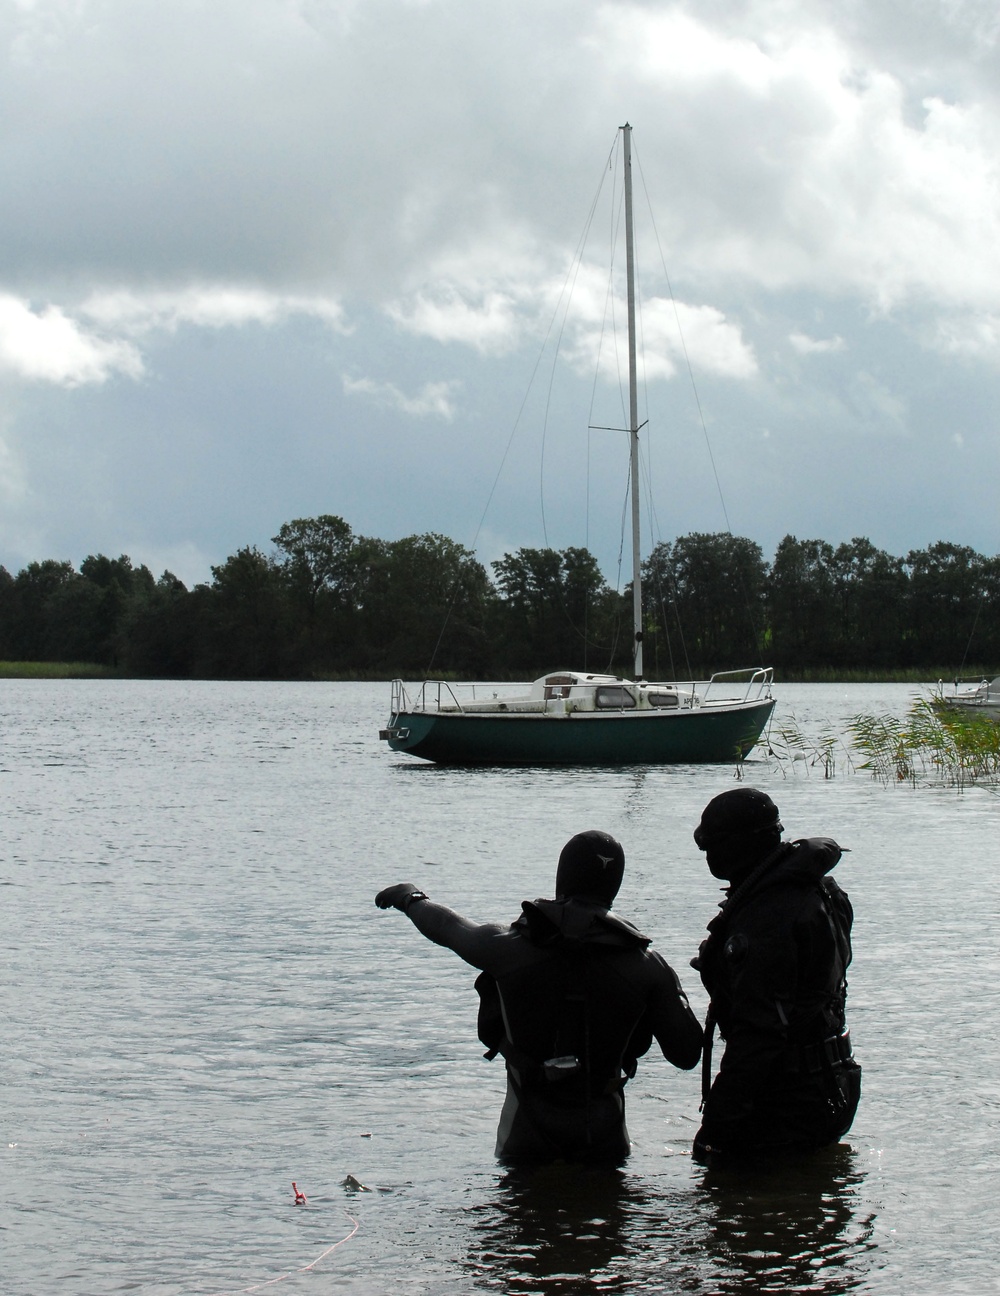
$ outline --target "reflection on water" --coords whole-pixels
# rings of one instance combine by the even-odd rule
[[[815,1293],[837,1296],[859,1289],[869,1269],[874,1217],[861,1201],[863,1173],[850,1146],[842,1145],[812,1157],[758,1168],[694,1173],[687,1184],[669,1186],[622,1171],[560,1165],[512,1171],[499,1180],[494,1198],[472,1208],[468,1268],[477,1288],[527,1294],[678,1291],[737,1296],[750,1292]]]
[[[495,1200],[476,1208],[470,1266],[481,1288],[512,1293],[572,1293],[625,1291],[631,1289],[633,1275],[621,1263],[628,1250],[631,1213],[645,1202],[643,1186],[620,1170],[560,1164],[512,1170],[500,1180]]]
[[[849,1146],[843,1144],[799,1161],[750,1170],[707,1171],[701,1188],[708,1198],[706,1252],[714,1267],[712,1290],[723,1294],[762,1291],[844,1293],[857,1289],[868,1268],[869,1242],[873,1232],[874,1216],[861,1205],[859,1190],[864,1177]]]

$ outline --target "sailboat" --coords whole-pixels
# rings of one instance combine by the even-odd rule
[[[632,552],[633,678],[558,669],[535,680],[530,686],[460,685],[430,679],[408,689],[400,678],[392,682],[389,724],[379,733],[390,749],[441,764],[488,766],[581,766],[741,762],[756,745],[774,709],[772,667],[754,667],[718,673],[703,681],[649,682],[643,676],[643,611],[640,560],[639,434],[631,148],[631,126],[621,127],[623,142],[628,338],[630,475]]]

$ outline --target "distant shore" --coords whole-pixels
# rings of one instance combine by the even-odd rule
[[[952,682],[956,672],[912,669],[896,671],[852,669],[839,672],[830,668],[784,671],[776,681],[776,688],[783,683],[833,683],[892,683],[929,684],[941,680]],[[0,679],[122,679],[163,678],[129,675],[116,668],[83,662],[60,662],[0,661]],[[300,682],[353,682],[385,680],[392,677],[384,673],[377,677],[361,672],[345,673],[321,675]],[[967,669],[962,674],[962,679],[971,680],[993,676],[996,671]],[[434,678],[456,680],[454,672],[442,672]]]
[[[120,673],[113,668],[90,663],[68,662],[9,662],[0,662],[0,679],[94,679],[123,678]]]

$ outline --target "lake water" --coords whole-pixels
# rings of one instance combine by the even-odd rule
[[[377,888],[405,878],[479,921],[514,919],[521,899],[549,894],[558,849],[574,831],[599,826],[622,839],[629,861],[618,909],[652,934],[702,1015],[706,999],[689,964],[720,895],[690,837],[704,802],[733,783],[732,769],[701,767],[571,771],[445,771],[392,754],[376,738],[387,712],[387,685],[0,682],[2,1100],[0,1290],[7,1296],[250,1292],[315,1293],[935,1293],[998,1291],[1000,1125],[997,792],[880,785],[840,760],[832,780],[807,762],[751,761],[746,774],[776,798],[789,836],[832,835],[850,849],[836,872],[857,908],[849,1014],[865,1087],[857,1122],[841,1148],[802,1165],[738,1178],[710,1177],[688,1157],[698,1119],[699,1079],[648,1055],[627,1092],[633,1155],[623,1172],[506,1174],[491,1155],[503,1087],[502,1062],[486,1063],[475,1035],[474,971],[371,902]],[[914,690],[900,686],[783,686],[778,709],[811,733],[866,709],[904,711]],[[295,1206],[293,1179],[309,1200]]]

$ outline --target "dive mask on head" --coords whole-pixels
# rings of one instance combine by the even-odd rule
[[[765,833],[779,836],[783,830],[777,806],[766,793],[754,788],[736,788],[718,795],[707,804],[693,835],[696,844],[700,850],[706,851],[712,848]]]

